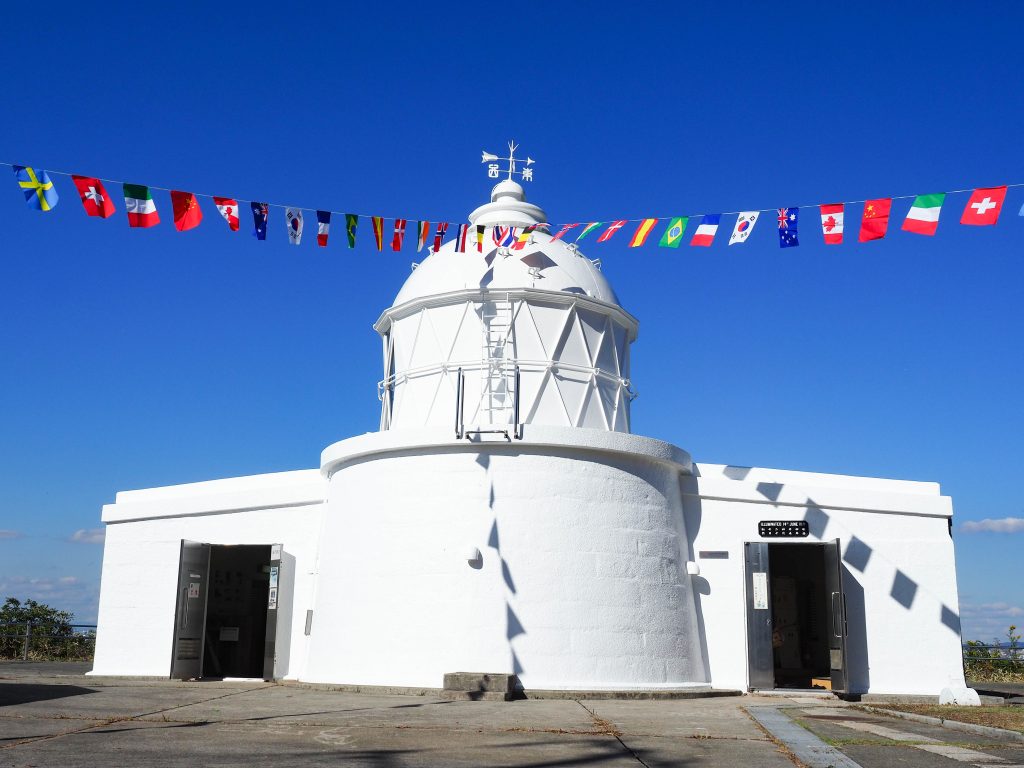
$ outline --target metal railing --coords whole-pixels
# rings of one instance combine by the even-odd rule
[[[996,663],[1020,664],[1024,667],[1024,648],[995,644],[984,644],[976,642],[968,642],[962,646],[964,661],[976,661]]]
[[[67,624],[51,622],[29,622],[17,623],[0,623],[0,659],[18,659],[25,661],[35,658],[51,660],[61,659],[70,660],[87,660],[92,658],[96,639],[96,624]]]

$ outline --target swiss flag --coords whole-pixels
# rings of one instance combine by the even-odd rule
[[[961,219],[961,224],[970,225],[996,225],[1006,194],[1007,186],[994,188],[983,188],[975,189],[963,212]]]
[[[71,176],[80,194],[84,209],[89,216],[108,218],[116,211],[114,205],[101,181],[97,178],[75,175]]]

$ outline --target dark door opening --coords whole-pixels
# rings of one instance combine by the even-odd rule
[[[789,688],[794,689],[822,689],[845,692],[847,688],[845,649],[846,619],[838,541],[817,544],[807,543],[802,544],[753,542],[746,544],[747,621],[748,637],[748,684],[751,689]]]
[[[205,649],[202,668],[202,677],[225,677],[262,678],[264,674],[264,656],[267,633],[268,601],[271,573],[271,545],[215,545],[210,547],[210,563],[205,628]]]
[[[829,624],[824,576],[825,561],[823,547],[795,544],[769,544],[771,568],[771,604],[773,663],[775,688],[797,688],[830,687]]]

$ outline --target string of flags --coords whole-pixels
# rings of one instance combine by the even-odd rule
[[[521,230],[508,226],[457,225],[454,248],[461,253],[473,248],[482,253],[488,229],[494,245],[520,251],[537,229],[554,231],[554,241],[574,236],[577,243],[597,232],[596,243],[606,243],[629,224],[637,224],[629,239],[628,248],[643,247],[659,225],[664,225],[657,246],[676,249],[682,244],[691,219],[697,222],[689,241],[690,246],[709,247],[714,243],[723,217],[731,214],[704,214],[700,216],[683,216],[535,225]],[[764,213],[775,216],[780,248],[798,247],[800,212],[817,210],[825,245],[843,244],[846,202],[737,212],[728,242],[729,246],[746,242]],[[901,230],[920,235],[935,236],[947,193],[943,192],[913,196],[899,196],[860,201],[864,203],[857,239],[861,242],[883,239],[888,233],[893,200],[913,198],[913,202],[902,223]],[[242,207],[236,198],[206,195],[176,190],[164,190],[170,193],[173,224],[180,233],[198,227],[204,218],[198,198],[209,197],[231,231],[240,231]],[[1009,184],[954,192],[972,192],[959,218],[962,225],[992,226],[998,222],[1008,189],[1022,184]],[[0,162],[11,167],[29,208],[43,212],[53,211],[60,198],[48,171]],[[355,248],[359,219],[370,218],[376,250],[383,251],[389,231],[391,251],[403,251],[409,219],[391,218],[392,228],[387,231],[385,217],[343,212],[348,248]],[[151,190],[164,188],[113,181],[121,184],[126,216],[131,228],[150,228],[161,222]],[[108,219],[116,213],[115,203],[101,178],[54,172],[71,178],[87,216]],[[266,240],[271,207],[283,208],[289,242],[299,246],[303,237],[304,213],[302,208],[242,200],[249,205],[256,240]],[[451,223],[417,220],[414,229],[417,253],[429,245],[434,252],[440,249]],[[316,243],[323,248],[328,242],[333,210],[316,210]]]

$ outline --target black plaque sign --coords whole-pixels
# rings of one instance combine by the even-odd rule
[[[809,525],[807,521],[803,520],[796,520],[794,521],[760,521],[758,524],[758,531],[760,537],[767,538],[803,538],[809,536]]]

